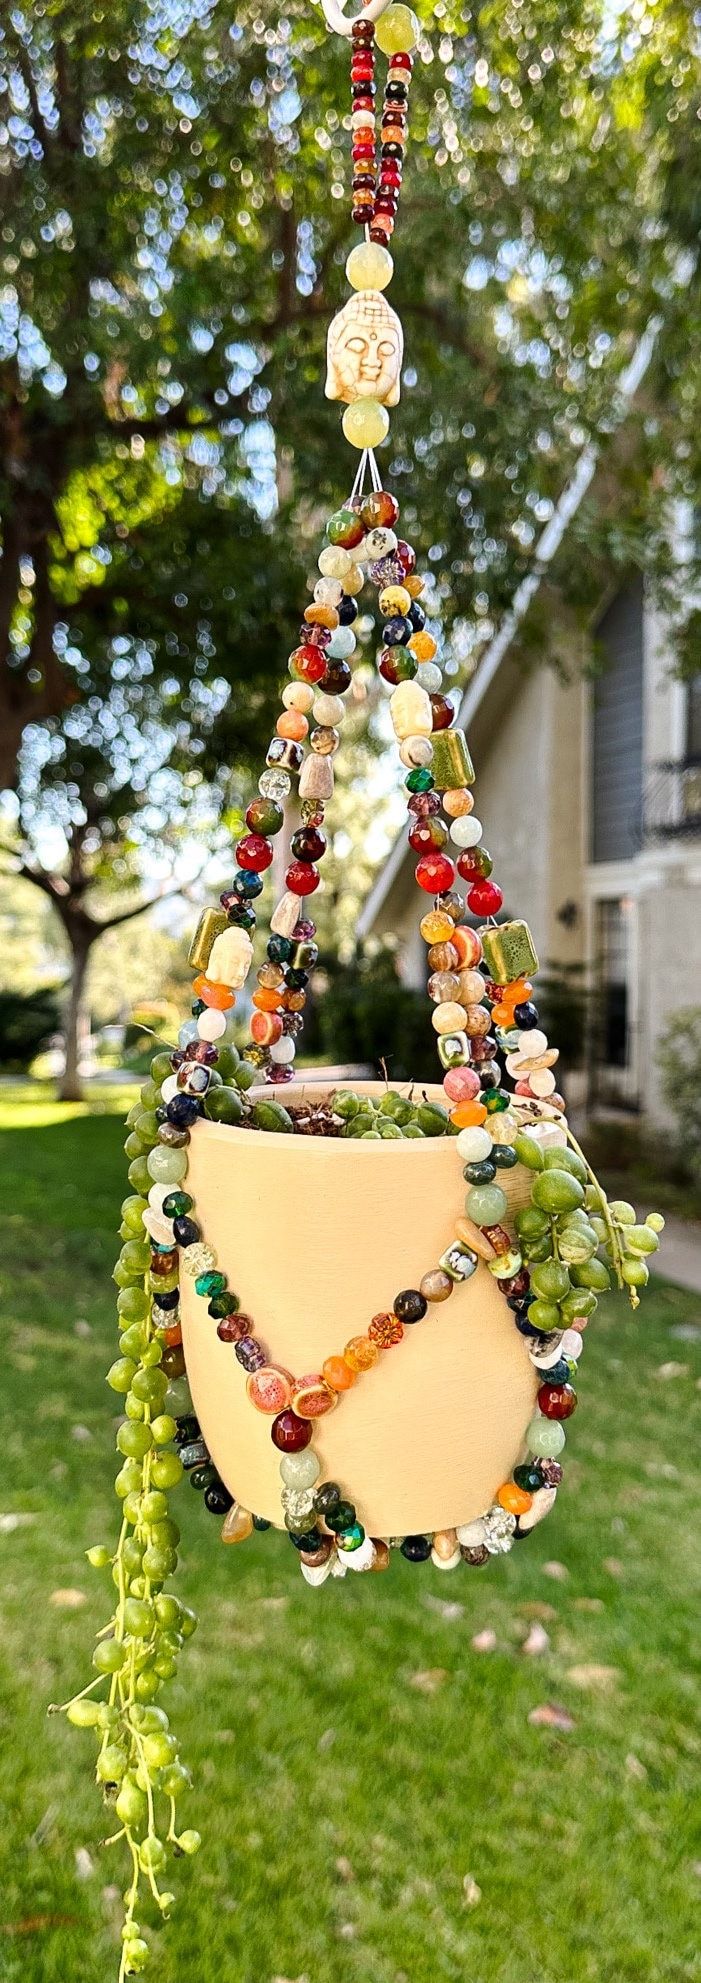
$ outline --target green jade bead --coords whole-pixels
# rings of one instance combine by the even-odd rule
[[[526,1443],[529,1453],[539,1457],[556,1458],[562,1450],[566,1441],[565,1431],[560,1423],[537,1415],[529,1424],[526,1434]]]
[[[321,1471],[320,1462],[311,1447],[300,1452],[286,1455],[280,1461],[280,1476],[285,1486],[292,1489],[301,1490],[314,1486]]]
[[[500,1223],[508,1211],[508,1198],[499,1185],[487,1185],[473,1187],[466,1196],[465,1205],[467,1216],[479,1226],[492,1226]]]
[[[150,1153],[146,1161],[149,1177],[153,1182],[177,1185],[185,1178],[188,1167],[187,1156],[184,1150],[174,1149],[158,1144]]]

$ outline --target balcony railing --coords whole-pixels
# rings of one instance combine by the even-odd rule
[[[701,837],[701,756],[680,760],[657,763],[650,768],[644,798],[644,835],[646,840]]]

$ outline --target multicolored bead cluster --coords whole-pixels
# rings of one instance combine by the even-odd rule
[[[352,178],[352,219],[368,230],[370,241],[386,246],[394,230],[402,179],[402,168],[407,132],[409,88],[413,63],[411,52],[419,35],[415,18],[408,7],[398,5],[391,7],[375,26],[362,16],[352,25],[351,76]],[[380,172],[377,180],[375,96],[375,44],[389,57],[380,128]]]

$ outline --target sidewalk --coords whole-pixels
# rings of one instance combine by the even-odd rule
[[[692,1223],[687,1223],[667,1213],[665,1227],[661,1234],[659,1251],[649,1261],[651,1272],[659,1274],[682,1288],[701,1295],[701,1225]],[[637,1208],[639,1218],[643,1219],[644,1213]]]

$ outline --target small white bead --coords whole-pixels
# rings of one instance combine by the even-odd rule
[[[226,1029],[226,1013],[209,1006],[200,1014],[197,1021],[197,1033],[201,1040],[211,1043],[220,1038]]]
[[[555,1077],[551,1069],[547,1068],[538,1069],[529,1074],[526,1066],[524,1071],[532,1091],[538,1098],[545,1099],[555,1091],[556,1087]]]
[[[427,692],[432,693],[440,691],[442,683],[442,672],[439,666],[432,660],[418,664],[415,678]]]
[[[303,1578],[310,1586],[315,1587],[323,1585],[333,1571],[335,1552],[321,1565],[307,1565],[301,1561],[300,1566]]]
[[[172,1247],[175,1243],[172,1220],[168,1220],[161,1212],[153,1209],[143,1214],[143,1224],[151,1239],[157,1244],[169,1245]]]
[[[313,703],[313,714],[316,721],[325,727],[336,727],[343,721],[346,713],[345,705],[341,697],[321,692],[314,696]]]
[[[363,1541],[355,1551],[343,1551],[344,1559],[349,1570],[358,1572],[367,1571],[372,1568],[375,1553],[372,1539],[366,1535]]]
[[[442,1571],[450,1571],[456,1568],[461,1564],[462,1560],[460,1547],[447,1559],[440,1556],[436,1551],[432,1549],[431,1554],[431,1560],[434,1566]]]
[[[290,1064],[295,1059],[296,1048],[294,1039],[287,1035],[283,1035],[280,1039],[271,1046],[270,1051],[271,1060],[282,1065]]]
[[[398,540],[394,531],[387,527],[380,527],[370,530],[360,547],[354,547],[353,556],[357,562],[366,561],[374,562],[396,550]]]
[[[291,682],[283,689],[282,701],[286,709],[291,708],[300,713],[307,714],[312,705],[314,692],[310,685],[302,682]]]
[[[491,1135],[485,1128],[475,1125],[467,1127],[460,1131],[456,1141],[457,1152],[465,1163],[479,1163],[488,1159],[493,1146],[493,1140]]]
[[[560,1345],[561,1354],[577,1361],[582,1353],[583,1345],[583,1337],[579,1331],[572,1329],[567,1329],[563,1334]]]
[[[401,763],[409,769],[426,767],[433,759],[433,746],[431,740],[426,737],[417,736],[409,738],[400,746],[399,755]]]
[[[543,1031],[537,1028],[521,1033],[517,1050],[518,1057],[522,1060],[532,1060],[537,1059],[548,1050],[548,1044],[547,1037]]]
[[[334,608],[338,607],[343,596],[343,588],[339,579],[330,577],[321,577],[314,586],[314,598],[317,603],[328,605]]]
[[[164,1104],[167,1105],[179,1092],[177,1076],[173,1074],[165,1079],[161,1087],[161,1096]]]
[[[481,822],[473,815],[467,814],[458,816],[451,824],[450,833],[450,839],[461,848],[469,848],[477,845],[481,839],[483,830]]]
[[[151,1187],[148,1194],[148,1202],[154,1212],[160,1213],[165,1199],[175,1187],[169,1184],[161,1183],[154,1183]]]

